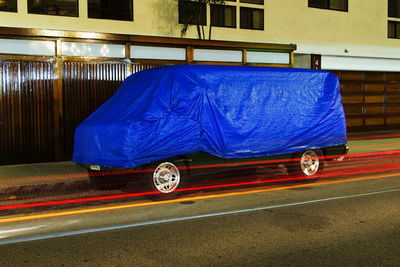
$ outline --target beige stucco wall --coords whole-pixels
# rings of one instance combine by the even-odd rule
[[[400,39],[387,39],[387,0],[349,0],[349,12],[343,12],[312,8],[308,8],[308,0],[265,0],[264,8],[265,16],[265,31],[222,28],[213,28],[213,40],[224,40],[275,43],[295,43],[299,45],[318,45],[333,46],[337,44],[350,47],[363,46],[368,47],[395,48],[400,48]],[[87,1],[79,0],[79,18],[27,14],[27,1],[18,0],[18,13],[0,12],[0,26],[81,31],[131,34],[176,37],[180,37],[180,26],[178,22],[178,15],[177,0],[134,0],[134,21],[130,22],[107,20],[87,19]],[[197,39],[195,27],[191,27],[186,37]],[[228,4],[241,6],[260,7],[260,5],[242,4],[228,2]],[[239,28],[239,13],[237,23]]]

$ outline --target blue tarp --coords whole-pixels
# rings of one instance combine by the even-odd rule
[[[96,164],[107,167],[123,167],[130,168],[147,163],[179,155],[202,151],[224,158],[239,158],[282,154],[346,144],[346,131],[345,118],[340,95],[338,78],[328,72],[301,69],[236,66],[176,65],[147,70],[134,74],[127,78],[116,93],[77,128],[75,134],[73,162],[87,164]]]

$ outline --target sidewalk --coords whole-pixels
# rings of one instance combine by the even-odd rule
[[[10,187],[31,186],[46,184],[52,184],[84,182],[88,181],[87,173],[85,169],[81,168],[71,161],[67,161],[63,162],[40,163],[30,164],[8,165],[0,166],[0,192]],[[381,133],[349,134],[348,137],[349,154],[373,152],[392,150],[396,150],[400,149],[400,133],[393,132]]]
[[[89,179],[86,170],[69,161],[64,162],[58,162],[42,163],[28,164],[10,165],[0,166],[0,201],[12,198],[24,197],[32,195],[32,192],[58,192],[56,191],[70,192],[79,191],[89,187]]]

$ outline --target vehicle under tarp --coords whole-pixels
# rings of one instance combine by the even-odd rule
[[[144,164],[180,155],[201,151],[223,158],[242,158],[277,155],[346,144],[346,128],[345,117],[342,105],[338,78],[329,72],[303,69],[244,66],[174,65],[142,71],[129,76],[113,96],[76,128],[73,161],[82,164],[94,164],[106,167],[118,167],[131,168]]]

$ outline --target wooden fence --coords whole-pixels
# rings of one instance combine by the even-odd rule
[[[342,100],[346,116],[347,127],[348,131],[359,131],[400,129],[400,73],[396,72],[351,71],[331,71],[340,78],[341,88]]]
[[[0,164],[9,164],[67,160],[71,160],[75,128],[88,116],[114,94],[125,78],[132,73],[146,69],[168,64],[234,64],[265,65],[291,67],[293,63],[293,55],[294,45],[287,45],[235,42],[194,40],[178,38],[169,38],[106,34],[90,34],[90,39],[86,38],[89,34],[78,32],[48,31],[29,29],[7,28],[0,27],[0,38],[7,39],[2,44],[28,40],[27,46],[31,40],[36,46],[48,45],[45,55],[26,55],[23,50],[20,54],[8,54],[0,50]],[[136,58],[131,53],[132,48],[149,47],[154,50],[158,47],[177,50],[184,53],[184,57],[177,60],[170,59]],[[235,52],[243,57],[239,62],[196,62],[194,49],[198,49],[203,52],[208,49],[222,51]],[[262,51],[268,56],[275,52],[280,59],[286,52],[288,60],[283,64],[274,63],[254,64],[247,62],[247,53],[258,53]],[[119,57],[72,55],[83,47],[87,43],[95,49],[99,47],[102,54],[113,48],[118,56],[120,46],[123,51]],[[26,50],[36,53],[37,46]],[[6,51],[13,51],[12,47],[5,47]],[[61,49],[70,49],[67,53]]]

